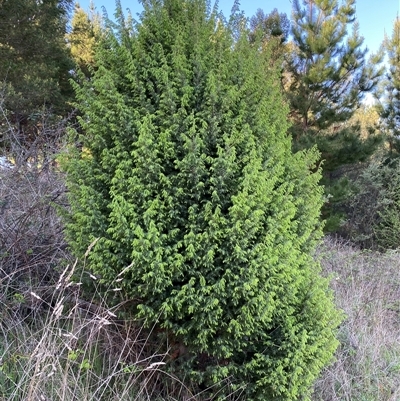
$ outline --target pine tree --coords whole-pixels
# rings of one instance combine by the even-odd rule
[[[266,40],[267,40],[273,37],[279,38],[281,42],[285,42],[288,38],[290,27],[290,22],[285,13],[279,13],[276,8],[270,13],[266,15],[262,9],[258,9],[255,15],[250,18],[250,30],[253,32],[257,30],[261,30]]]
[[[389,68],[381,85],[381,91],[377,91],[379,120],[379,127],[385,135],[386,143],[381,164],[373,165],[365,171],[356,184],[360,188],[352,200],[353,214],[350,224],[357,227],[356,234],[361,245],[372,247],[378,247],[382,250],[399,248],[400,208],[399,174],[400,168],[399,160],[400,144],[400,21],[398,16],[394,22],[392,35],[384,38],[384,45],[388,58],[388,64]]]
[[[293,123],[292,132],[297,148],[309,147],[317,144],[323,156],[325,171],[332,171],[342,165],[363,161],[374,152],[380,142],[375,135],[367,139],[361,138],[357,129],[350,127],[346,123],[360,106],[365,93],[369,92],[376,86],[383,70],[377,66],[382,59],[382,53],[371,56],[367,63],[366,55],[367,49],[362,48],[363,40],[358,31],[358,25],[355,18],[355,0],[346,0],[340,6],[336,0],[308,0],[301,6],[299,0],[294,0],[293,5],[293,14],[292,29],[294,50],[288,62],[289,81],[286,86],[291,108],[291,116]],[[347,32],[352,26],[352,33]]]
[[[255,42],[261,39],[262,47],[265,47],[270,54],[270,62],[275,63],[277,67],[282,69],[283,65],[283,55],[287,53],[287,41],[290,29],[290,23],[286,14],[280,13],[275,9],[267,15],[262,9],[258,9],[255,15],[250,18],[249,23],[250,34],[249,37],[251,42]]]
[[[384,89],[382,99],[379,106],[379,112],[381,119],[381,128],[385,134],[389,145],[389,158],[398,157],[400,150],[400,69],[400,20],[398,16],[394,23],[392,37],[385,37],[384,43],[384,47],[388,56],[389,69],[384,80],[383,85]]]
[[[310,387],[324,365],[330,360],[337,344],[333,334],[339,318],[311,253],[321,236],[319,213],[322,203],[319,171],[312,173],[318,156],[315,151],[292,152],[288,129],[287,110],[280,91],[279,72],[270,61],[271,55],[266,51],[260,52],[261,41],[251,43],[241,13],[233,14],[228,25],[216,10],[210,10],[204,0],[165,0],[161,2],[145,1],[140,23],[127,24],[119,6],[116,31],[108,30],[97,51],[98,68],[91,79],[76,87],[81,117],[83,151],[72,148],[65,159],[72,213],[67,225],[67,237],[75,255],[82,258],[89,244],[96,239],[85,264],[110,291],[102,295],[130,302],[132,313],[185,347],[188,352],[168,365],[177,374],[187,371],[194,383],[211,388],[223,398],[233,391],[244,391],[247,400],[296,400],[308,394]],[[232,384],[226,387],[223,381],[228,378]],[[112,292],[116,285],[121,291]]]
[[[9,87],[10,97],[6,98],[10,109],[16,114],[29,114],[29,111],[46,103],[62,106],[63,101],[62,96],[69,92],[67,69],[72,67],[65,44],[64,38],[69,8],[73,0],[44,0],[39,2],[35,0],[3,0],[0,6],[0,20],[5,22],[0,25],[0,74],[4,83]],[[11,99],[11,91],[15,95]]]

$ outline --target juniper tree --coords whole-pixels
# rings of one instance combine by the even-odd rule
[[[247,400],[296,400],[307,395],[314,380],[332,356],[337,344],[334,333],[339,318],[312,254],[321,236],[319,216],[323,196],[319,184],[320,174],[315,165],[318,155],[315,150],[292,153],[287,120],[288,111],[280,91],[279,74],[267,51],[260,52],[260,42],[251,43],[241,14],[233,14],[229,23],[215,9],[211,10],[204,0],[143,1],[144,10],[138,23],[127,24],[118,6],[116,30],[108,29],[96,52],[97,68],[91,80],[75,87],[81,118],[83,149],[71,148],[65,159],[72,212],[66,230],[69,243],[76,256],[83,258],[89,244],[97,239],[87,257],[86,266],[104,285],[105,293],[129,303],[132,313],[187,348],[189,353],[168,364],[178,375],[180,365],[198,385],[216,385],[210,389],[223,397],[235,390],[243,390]],[[231,385],[224,387],[223,380],[229,378]],[[112,292],[116,285],[121,291]]]

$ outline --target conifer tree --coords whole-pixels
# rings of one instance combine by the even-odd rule
[[[270,62],[276,63],[276,67],[281,69],[283,72],[283,55],[287,53],[287,41],[290,29],[290,23],[286,14],[280,13],[275,9],[267,15],[262,9],[258,9],[255,15],[250,18],[249,23],[250,34],[249,35],[250,42],[261,40],[262,47],[265,47],[270,54]],[[260,35],[262,37],[256,37]]]
[[[290,22],[285,13],[279,13],[276,8],[270,13],[266,15],[262,9],[258,9],[256,13],[250,20],[250,30],[254,32],[260,29],[264,36],[266,40],[270,39],[271,37],[275,37],[279,38],[281,42],[285,42],[288,38],[290,27]]]
[[[391,37],[385,37],[384,43],[384,47],[388,56],[389,69],[383,82],[384,89],[382,99],[379,105],[379,112],[381,119],[381,128],[385,134],[389,145],[389,158],[398,157],[400,150],[400,69],[400,20],[398,16],[394,22],[393,31]]]
[[[7,85],[10,96],[7,97],[10,109],[15,113],[26,114],[33,109],[46,103],[62,106],[62,95],[69,93],[68,77],[68,69],[72,66],[65,43],[66,26],[70,6],[73,0],[45,0],[41,1],[31,0],[3,0],[0,5],[0,20],[4,22],[0,26],[0,73],[2,83]]]
[[[167,335],[188,352],[167,365],[178,374],[185,371],[197,385],[208,386],[222,398],[235,391],[244,391],[246,400],[297,400],[308,395],[311,385],[336,348],[334,332],[339,317],[311,254],[321,235],[319,213],[322,203],[322,191],[318,184],[320,172],[312,173],[318,156],[315,150],[292,153],[286,107],[280,92],[279,75],[267,51],[259,52],[261,42],[250,42],[241,14],[234,14],[227,25],[217,10],[211,10],[204,0],[143,1],[144,9],[139,23],[128,24],[118,6],[116,30],[108,29],[97,50],[97,69],[92,78],[75,87],[80,110],[83,150],[71,148],[65,159],[72,213],[67,224],[67,236],[73,252],[82,259],[89,244],[97,239],[87,257],[86,266],[110,291],[105,293],[131,305],[131,312]]]
[[[379,142],[376,137],[361,138],[356,127],[349,127],[346,123],[360,106],[364,94],[369,92],[376,86],[383,71],[378,65],[382,58],[381,52],[371,56],[367,63],[366,55],[367,49],[362,49],[363,39],[359,33],[355,13],[355,0],[345,0],[339,5],[337,0],[305,0],[302,7],[299,0],[294,0],[293,5],[293,13],[292,30],[294,46],[292,55],[288,59],[289,81],[286,86],[291,108],[291,115],[293,123],[292,132],[297,148],[307,147],[317,144],[323,156],[325,171],[332,171],[341,165],[363,161],[372,154]]]
[[[91,4],[90,15],[82,9],[78,3],[75,4],[75,10],[71,22],[71,32],[66,36],[70,46],[71,54],[75,62],[81,70],[87,77],[91,75],[90,70],[95,67],[94,55],[96,42],[99,40],[101,33],[101,19],[98,13],[96,13],[93,3]]]
[[[381,86],[381,91],[377,91],[379,119],[379,126],[385,136],[387,143],[385,150],[382,165],[373,165],[367,169],[357,182],[359,190],[352,201],[354,209],[351,223],[357,227],[356,235],[360,238],[359,242],[364,246],[363,241],[370,247],[376,246],[383,250],[399,248],[400,211],[399,170],[400,134],[400,20],[398,16],[394,22],[392,35],[384,38],[384,46],[388,59],[388,68]]]
[[[43,120],[48,119],[49,113],[54,117],[65,116],[69,108],[68,102],[71,98],[72,94],[69,71],[74,67],[65,42],[66,27],[68,20],[68,14],[73,0],[2,0],[0,4],[0,82],[2,131],[0,135],[0,147],[10,148],[10,141],[16,141],[23,149],[26,142],[32,142],[36,140],[37,132],[41,130],[39,126],[43,126]],[[8,135],[9,131],[14,132],[13,136]]]
[[[285,45],[289,36],[290,26],[290,22],[286,14],[282,13],[280,14],[276,8],[270,13],[266,15],[262,9],[258,9],[255,15],[250,18],[250,40],[253,40],[253,38],[258,32],[262,33],[264,43],[268,43],[268,49],[273,51],[273,58],[282,64],[282,55],[286,52]]]

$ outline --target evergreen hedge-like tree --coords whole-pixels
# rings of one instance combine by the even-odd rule
[[[183,369],[195,383],[206,386],[218,383],[213,389],[223,397],[236,390],[244,390],[247,400],[296,400],[307,395],[314,380],[332,356],[337,344],[334,333],[339,318],[327,288],[311,255],[321,235],[319,216],[322,200],[319,172],[311,173],[318,156],[315,151],[292,153],[288,135],[287,108],[280,94],[279,73],[270,61],[268,52],[259,52],[261,44],[250,40],[240,13],[233,14],[229,23],[203,0],[143,1],[144,10],[139,23],[130,26],[124,21],[120,5],[117,10],[117,30],[109,29],[96,54],[97,68],[91,80],[76,88],[80,111],[83,149],[72,149],[66,158],[72,212],[67,227],[69,243],[77,256],[82,258],[90,242],[99,238],[88,255],[87,266],[119,300],[131,301],[133,314],[171,336],[188,352],[169,364],[171,369]],[[223,380],[228,378],[231,385],[223,387]],[[112,292],[116,285],[121,291]]]

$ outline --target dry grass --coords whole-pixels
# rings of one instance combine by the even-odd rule
[[[33,400],[69,401],[76,400],[155,400],[166,374],[162,369],[167,354],[163,352],[148,354],[148,332],[142,331],[138,322],[118,321],[115,311],[109,309],[103,304],[97,304],[80,300],[80,285],[71,279],[74,267],[65,270],[52,290],[53,294],[50,305],[32,290],[30,296],[42,305],[42,310],[33,317],[17,315],[15,305],[25,300],[14,295],[13,299],[4,299],[8,296],[2,291],[3,302],[1,306],[0,341],[0,400]],[[185,387],[176,380],[176,387],[183,395]]]
[[[57,206],[63,206],[65,189],[60,174],[50,169],[45,170],[35,167],[0,169],[0,401],[58,401],[89,400],[93,401],[132,400],[211,400],[209,390],[201,393],[191,387],[188,377],[177,378],[168,371],[169,351],[168,340],[164,334],[160,336],[151,329],[144,329],[141,322],[118,316],[118,307],[108,308],[99,291],[93,292],[93,299],[84,299],[79,281],[73,273],[76,264],[71,262],[63,236],[61,220],[56,211]],[[239,394],[233,394],[230,400],[238,399]],[[83,272],[86,280],[91,275],[87,272]]]
[[[59,172],[35,167],[0,169],[0,400],[36,400],[93,400],[154,399],[149,392],[157,390],[158,377],[166,353],[148,353],[147,335],[137,322],[117,321],[116,315],[104,305],[81,299],[79,284],[72,281],[72,268],[63,270],[70,259],[62,232],[62,224],[55,208],[64,201],[64,186]],[[100,300],[99,294],[93,294]]]
[[[319,251],[325,273],[332,277],[332,284],[337,304],[346,313],[346,319],[341,326],[338,334],[341,344],[336,356],[336,361],[326,370],[316,385],[314,400],[325,401],[398,401],[400,397],[400,254],[396,252],[384,254],[373,252],[361,251],[341,241],[327,238]]]
[[[32,285],[45,287],[56,280],[57,268],[67,259],[66,246],[63,236],[61,221],[55,210],[55,205],[64,202],[64,185],[59,174],[53,171],[46,171],[36,168],[0,169],[0,280],[19,291]]]

